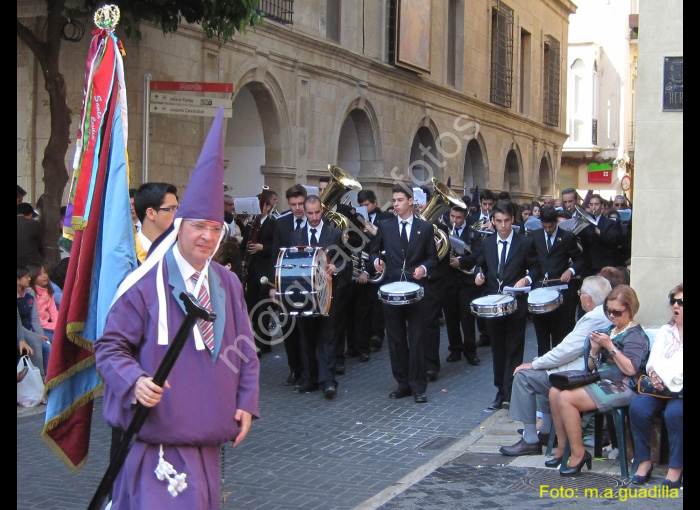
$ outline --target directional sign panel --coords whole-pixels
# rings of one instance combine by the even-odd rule
[[[208,106],[184,106],[165,104],[151,104],[149,110],[152,113],[167,114],[196,116],[215,117],[218,111],[218,107]],[[224,108],[223,115],[226,118],[232,118],[232,108]]]
[[[191,96],[179,95],[157,91],[150,91],[150,99],[152,103],[167,104],[185,106],[206,106],[230,108],[232,107],[232,99],[226,99],[212,98],[200,96]]]

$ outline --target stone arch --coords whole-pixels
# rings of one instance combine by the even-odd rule
[[[343,111],[343,115],[337,117],[332,143],[331,152],[337,165],[341,167],[356,178],[369,177],[380,177],[383,172],[383,158],[381,140],[381,136],[376,113],[370,102],[364,98],[360,97],[352,100]]]
[[[442,150],[438,149],[439,132],[435,123],[427,117],[423,117],[420,122],[414,125],[413,136],[410,145],[410,149],[408,165],[408,177],[413,187],[429,186],[431,178],[434,177],[440,181],[444,181],[444,164]]]
[[[254,67],[250,67],[234,84],[233,116],[227,123],[224,158],[229,161],[225,173],[225,182],[233,185],[237,196],[249,196],[259,193],[264,180],[262,167],[284,167],[290,163],[291,131],[288,112],[284,96],[278,82],[270,72],[262,72]]]
[[[463,178],[463,185],[469,194],[478,186],[480,190],[488,188],[488,158],[484,141],[482,136],[479,134],[466,144],[464,159]]]
[[[553,181],[553,166],[551,157],[546,148],[540,160],[540,164],[538,174],[538,181],[537,188],[539,196],[552,195],[554,190]]]
[[[522,192],[524,183],[523,178],[523,167],[521,153],[517,143],[513,142],[506,154],[504,168],[503,190],[510,192],[514,192],[518,193]]]

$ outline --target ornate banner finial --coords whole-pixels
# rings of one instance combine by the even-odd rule
[[[104,30],[114,30],[120,19],[120,13],[119,8],[115,5],[105,5],[97,10],[94,16],[94,22],[96,26]]]

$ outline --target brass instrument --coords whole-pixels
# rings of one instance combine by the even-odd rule
[[[362,190],[361,184],[341,168],[335,165],[329,164],[328,169],[331,175],[331,180],[320,197],[324,212],[323,216],[337,228],[345,232],[349,227],[349,220],[342,214],[331,209],[338,204],[343,194],[349,190]]]
[[[356,280],[360,275],[363,272],[362,269],[365,263],[369,262],[369,255],[366,251],[357,252],[353,251],[351,255],[353,266],[353,280]],[[382,281],[384,277],[385,272],[384,271],[377,273],[376,272],[375,276],[368,276],[368,282],[373,283],[378,283]],[[379,256],[383,256],[386,252],[382,251]]]
[[[595,219],[591,214],[586,212],[583,208],[578,205],[574,205],[578,214],[575,220],[575,225],[572,231],[576,236],[583,230],[590,225],[597,227],[597,224]]]
[[[450,246],[450,258],[458,258],[459,255],[470,254],[471,250],[467,243],[456,237],[452,235],[449,236]],[[464,274],[469,275],[473,275],[476,264],[470,271],[466,270],[459,267],[457,268],[453,268]],[[454,233],[454,225],[452,230]]]
[[[433,223],[447,210],[455,206],[466,209],[466,204],[449,188],[443,183],[433,177],[431,180],[434,192],[433,196],[427,203],[425,208],[419,217],[425,221]],[[449,253],[450,245],[448,235],[433,224],[434,232],[434,238],[439,259],[441,260]]]

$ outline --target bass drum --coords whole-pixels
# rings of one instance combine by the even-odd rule
[[[490,318],[506,316],[514,313],[517,309],[517,302],[514,296],[505,294],[496,294],[494,295],[489,295],[474,299],[470,305],[472,314],[478,317]]]
[[[424,288],[418,284],[410,282],[394,282],[380,286],[378,293],[379,300],[384,303],[391,305],[405,305],[417,302],[424,296]]]
[[[563,302],[563,298],[560,292],[557,290],[543,288],[539,288],[530,292],[528,296],[528,311],[534,314],[542,314],[550,312],[558,308]]]
[[[281,304],[282,309],[280,313],[292,316],[325,316],[329,313],[332,297],[332,282],[325,279],[326,269],[328,265],[328,256],[326,251],[319,247],[302,247],[282,248],[277,259],[275,277],[276,296]]]

